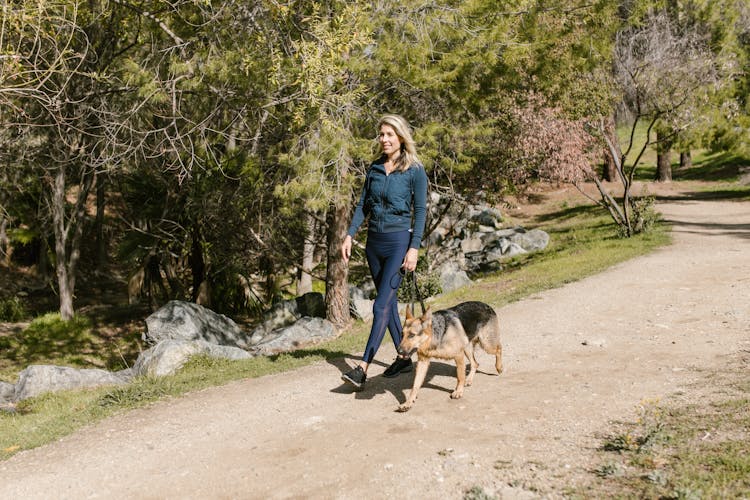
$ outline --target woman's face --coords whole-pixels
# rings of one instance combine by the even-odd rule
[[[389,156],[396,152],[400,151],[401,141],[392,126],[383,123],[380,128],[379,138],[378,139],[382,148],[384,153]]]

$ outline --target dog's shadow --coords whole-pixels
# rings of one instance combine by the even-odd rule
[[[369,400],[380,394],[391,393],[399,405],[405,402],[412,387],[416,369],[415,362],[411,372],[401,374],[392,378],[387,378],[379,374],[367,379],[363,389],[358,389],[347,383],[343,382],[330,391],[339,394],[349,394],[354,393],[356,399]],[[455,389],[456,373],[456,364],[439,360],[432,360],[420,390],[433,389],[449,393]],[[347,358],[339,358],[328,361],[338,368],[342,374],[351,369],[359,359],[351,358],[351,364],[347,362]],[[430,382],[436,376],[445,376],[452,379],[451,386],[437,385]],[[374,360],[370,366],[370,372],[375,365],[384,367],[388,365]]]

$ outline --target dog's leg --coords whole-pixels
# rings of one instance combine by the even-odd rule
[[[450,397],[453,399],[458,399],[462,397],[466,379],[465,366],[465,353],[461,351],[461,354],[455,358],[456,365],[457,371],[457,385],[455,390],[451,393]]]
[[[417,363],[413,385],[409,395],[405,403],[404,403],[398,407],[397,411],[402,412],[408,411],[413,405],[417,397],[418,391],[424,381],[430,362],[429,358],[424,359],[420,358]]]
[[[471,386],[473,382],[474,377],[478,367],[478,363],[475,354],[476,342],[471,342],[465,347],[464,351],[466,356],[470,362],[470,370],[465,383],[466,386]]]
[[[501,374],[503,371],[502,354],[502,346],[498,345],[495,355],[496,357],[496,364],[495,362],[496,369],[498,374]]]

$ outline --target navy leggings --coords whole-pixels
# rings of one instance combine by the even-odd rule
[[[397,293],[403,275],[399,272],[408,248],[411,237],[411,232],[406,230],[392,233],[383,233],[369,232],[367,237],[366,250],[366,255],[371,274],[377,289],[377,296],[373,305],[373,323],[364,354],[363,359],[367,364],[371,363],[382,342],[387,327],[395,346],[401,342],[402,327],[398,311]]]

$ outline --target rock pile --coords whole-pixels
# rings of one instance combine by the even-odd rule
[[[505,227],[502,213],[496,208],[481,204],[455,203],[432,192],[430,204],[430,214],[433,219],[440,218],[440,223],[423,242],[429,253],[431,269],[439,274],[443,291],[450,291],[471,283],[471,276],[500,269],[502,261],[517,255],[542,250],[549,244],[549,234],[539,229],[527,230],[522,227]]]

